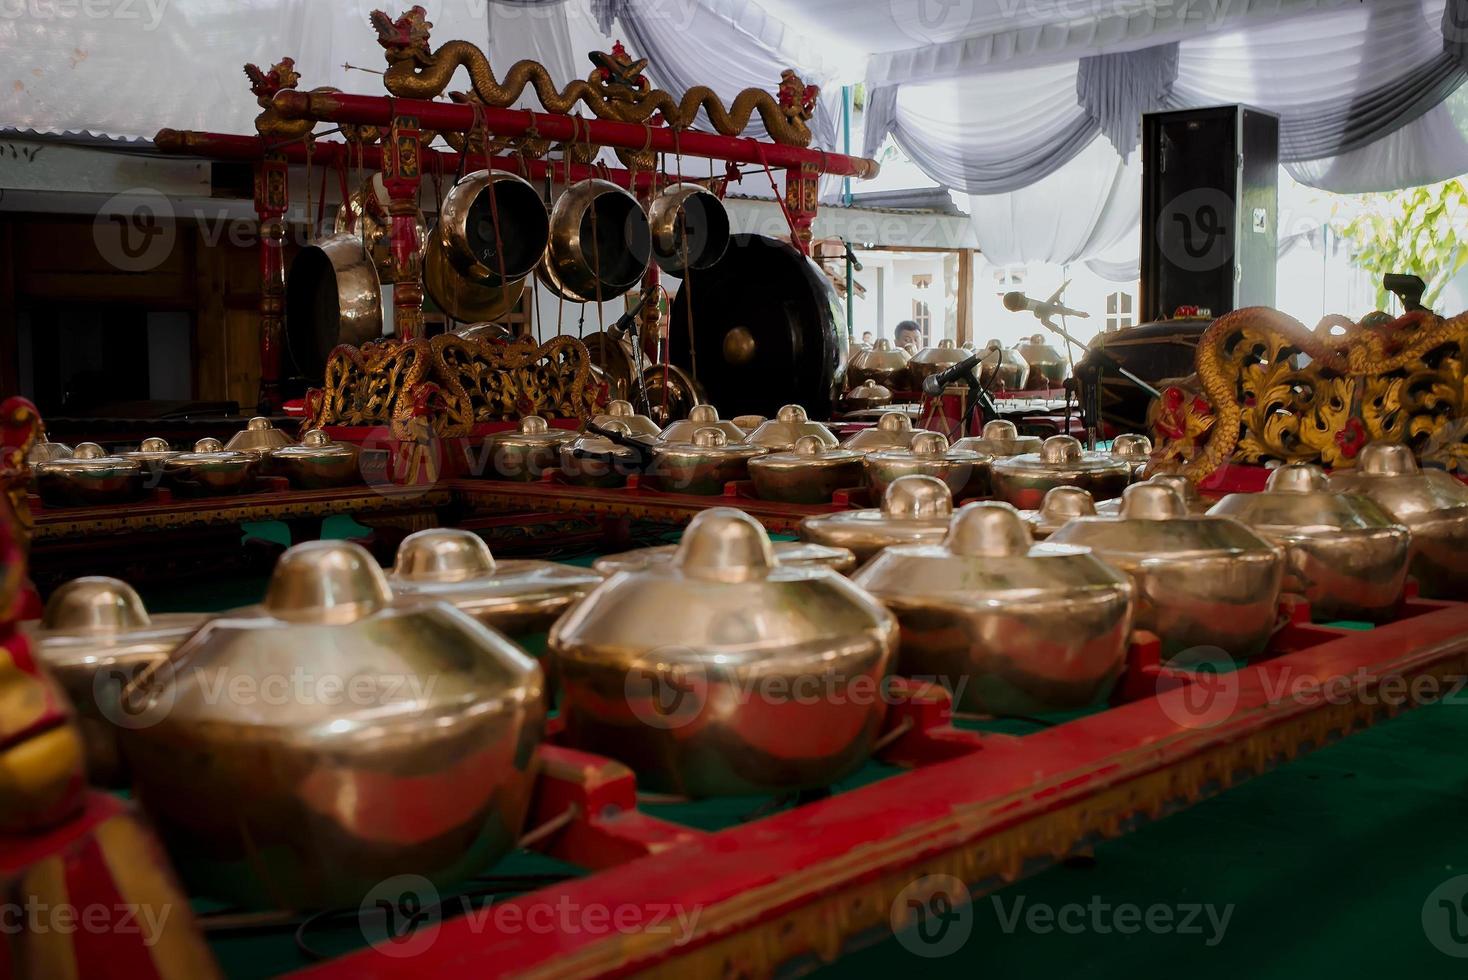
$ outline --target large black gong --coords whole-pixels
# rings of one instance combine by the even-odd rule
[[[1100,370],[1099,402],[1104,431],[1108,433],[1145,432],[1147,411],[1152,397],[1091,351],[1103,350],[1125,368],[1158,389],[1164,380],[1184,378],[1194,373],[1194,362],[1197,342],[1212,321],[1207,318],[1186,317],[1147,323],[1097,335],[1084,358],[1076,364],[1075,373],[1082,388],[1082,405],[1094,404],[1092,387]],[[1096,424],[1088,417],[1087,424]]]
[[[707,398],[728,419],[745,413],[773,417],[784,404],[802,404],[813,419],[829,419],[835,394],[842,349],[840,324],[843,315],[834,289],[818,266],[789,244],[760,234],[735,234],[721,259],[708,269],[690,271],[678,292],[670,313],[670,346],[672,362],[695,375]],[[692,310],[693,349],[690,353],[690,303]]]

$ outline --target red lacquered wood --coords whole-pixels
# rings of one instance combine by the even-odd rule
[[[258,136],[192,131],[161,130],[154,142],[164,153],[226,160],[253,161],[263,158],[267,151],[277,154],[293,165],[335,166],[363,167],[374,171],[382,167],[382,148],[378,143],[359,147],[337,140],[314,140],[309,149],[302,141],[274,145]],[[513,172],[534,181],[541,181],[548,175],[558,182],[572,183],[593,178],[607,179],[624,187],[647,190],[684,177],[652,171],[639,171],[636,175],[617,167],[593,167],[568,161],[535,159],[510,154],[492,155],[470,152],[466,159],[456,150],[425,148],[420,151],[428,173],[453,174],[491,168]]]
[[[584,119],[576,116],[454,103],[347,94],[283,90],[274,96],[273,107],[286,118],[384,126],[397,116],[413,116],[427,130],[467,132],[479,124],[502,139],[535,132],[542,138],[703,157],[781,168],[813,166],[817,172],[839,176],[874,177],[879,169],[875,161],[812,149],[688,130],[677,133],[669,128],[601,119]]]
[[[591,869],[608,868],[703,837],[704,833],[638,812],[634,773],[622,764],[598,756],[555,745],[543,745],[539,751],[542,769],[528,826],[532,829],[572,814],[571,822],[548,838],[540,850],[560,859]]]

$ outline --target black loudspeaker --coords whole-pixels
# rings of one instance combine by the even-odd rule
[[[1197,307],[1203,315],[1218,316],[1241,307],[1275,304],[1278,214],[1279,119],[1274,115],[1249,107],[1237,105],[1144,114],[1143,119],[1143,170],[1141,276],[1141,321],[1172,317],[1179,307]]]

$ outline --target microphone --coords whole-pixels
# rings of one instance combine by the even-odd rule
[[[923,383],[923,392],[930,397],[939,397],[950,383],[970,377],[973,370],[990,351],[975,353],[967,358],[953,365],[944,371],[926,378]]]
[[[1079,318],[1089,318],[1089,313],[1072,309],[1055,302],[1030,299],[1022,292],[1007,292],[1003,298],[1004,307],[1013,312],[1022,312],[1029,311],[1042,318],[1054,316],[1071,316]]]
[[[635,305],[616,320],[608,332],[614,335],[619,335],[630,331],[647,300],[647,295],[643,294]]]

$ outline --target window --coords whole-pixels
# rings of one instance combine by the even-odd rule
[[[918,274],[912,276],[912,284],[914,288],[921,289],[929,288],[932,284],[932,274]]]
[[[921,330],[925,342],[930,333],[931,317],[930,308],[926,302],[914,299],[913,304],[913,313],[912,318]]]
[[[1025,284],[1025,270],[1023,266],[1015,266],[998,269],[994,273],[995,295],[1001,297],[1006,293],[1012,291],[1023,291]]]
[[[1133,312],[1133,298],[1130,293],[1116,292],[1108,295],[1107,299],[1106,330],[1113,331],[1130,327],[1134,325]]]

